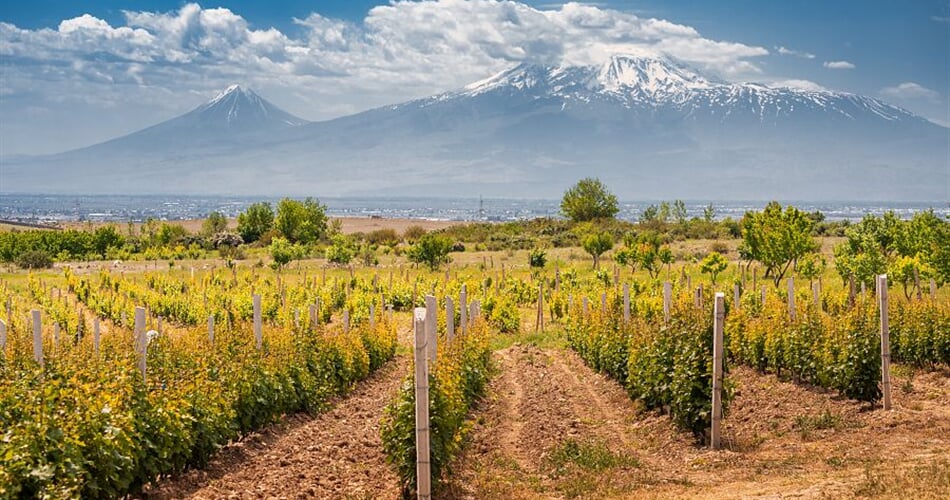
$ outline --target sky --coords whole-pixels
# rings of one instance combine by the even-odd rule
[[[491,0],[461,0],[378,2],[360,0],[271,2],[222,0],[214,2],[103,0],[76,2],[33,0],[0,2],[0,156],[55,153],[111,139],[187,112],[233,83],[245,85],[282,108],[308,120],[323,120],[458,88],[523,62],[551,64],[595,64],[616,53],[664,54],[728,81],[850,92],[871,96],[907,109],[943,126],[950,126],[950,0],[806,0],[779,2],[754,0],[622,0],[576,3],[544,1],[502,2]]]

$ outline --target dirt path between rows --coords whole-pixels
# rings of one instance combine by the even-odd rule
[[[950,492],[950,375],[945,371],[928,372],[903,368],[894,375],[894,411],[886,412],[821,390],[784,381],[738,366],[728,376],[736,393],[723,427],[725,450],[715,452],[698,445],[691,435],[676,429],[668,416],[641,409],[618,383],[592,371],[571,350],[543,349],[529,345],[516,345],[494,353],[501,372],[490,384],[487,397],[475,411],[469,444],[454,464],[442,497],[462,499],[605,498],[835,498],[855,496],[945,498]]]
[[[289,417],[282,423],[224,448],[206,469],[190,471],[181,476],[161,482],[153,489],[146,492],[145,498],[247,499],[256,498],[290,499],[295,498],[369,498],[378,499],[397,498],[399,493],[398,479],[385,460],[379,434],[379,425],[385,407],[394,397],[408,369],[409,361],[406,356],[399,357],[380,369],[327,411],[313,417],[298,415]]]

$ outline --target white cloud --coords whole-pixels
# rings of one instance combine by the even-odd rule
[[[853,69],[856,67],[853,63],[846,61],[842,60],[840,61],[827,61],[823,63],[823,67],[830,69],[846,69],[848,70]]]
[[[783,46],[775,47],[776,52],[782,55],[786,55],[798,57],[806,59],[814,59],[816,56],[812,53],[790,49]]]
[[[931,16],[931,20],[936,22],[943,23],[950,23],[950,16]]]
[[[517,2],[443,0],[423,2],[397,2],[372,8],[361,22],[348,22],[315,14],[294,21],[301,28],[292,35],[275,29],[256,30],[238,13],[226,8],[206,8],[190,3],[173,12],[125,11],[125,26],[115,26],[88,14],[62,21],[57,28],[31,30],[0,22],[0,54],[5,60],[2,87],[28,92],[39,105],[69,113],[67,103],[106,103],[116,109],[166,109],[168,114],[146,116],[152,123],[189,108],[234,81],[250,85],[277,104],[310,119],[320,119],[459,87],[524,61],[548,63],[597,63],[616,53],[665,54],[736,81],[762,73],[756,58],[770,54],[766,48],[706,38],[691,26],[580,3],[566,3],[550,9],[535,8]],[[0,113],[13,109],[12,98],[0,104]],[[7,145],[16,141],[4,136]]]
[[[814,91],[823,91],[828,89],[817,83],[809,80],[801,79],[788,79],[786,80],[778,80],[767,83],[769,86],[775,88],[779,88],[783,87]]]
[[[940,102],[940,96],[939,92],[932,90],[914,82],[904,82],[895,86],[883,88],[879,91],[880,95],[891,98],[903,100],[924,100],[934,102]]]

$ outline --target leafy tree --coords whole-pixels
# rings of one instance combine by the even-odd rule
[[[452,242],[449,238],[433,233],[426,233],[418,238],[418,239],[408,252],[408,257],[410,261],[418,263],[424,263],[434,270],[442,264],[450,261],[448,255],[452,247]]]
[[[581,222],[599,219],[613,218],[619,211],[617,199],[598,178],[586,178],[579,181],[571,188],[564,193],[561,204],[561,213],[575,222]]]
[[[238,215],[237,224],[237,228],[238,232],[246,243],[252,243],[259,240],[262,236],[273,228],[274,224],[275,214],[269,202],[260,202],[250,205],[245,211]]]
[[[293,244],[285,238],[279,237],[275,237],[272,241],[269,247],[269,251],[273,260],[273,265],[278,271],[292,261],[301,257],[302,253],[299,247]]]
[[[664,246],[659,249],[658,253],[658,257],[661,263],[667,266],[668,276],[671,270],[671,266],[674,261],[674,256],[671,249],[667,246]]]
[[[98,227],[93,234],[93,246],[97,254],[104,256],[107,254],[110,248],[116,249],[120,248],[124,245],[125,239],[113,225]]]
[[[704,208],[703,216],[703,220],[708,223],[712,223],[714,219],[715,215],[715,206],[711,203]]]
[[[859,232],[853,232],[848,235],[848,240],[836,246],[834,250],[835,266],[837,271],[846,284],[851,276],[858,282],[871,286],[874,282],[874,277],[886,271],[887,259],[872,235]]]
[[[53,266],[53,261],[49,254],[46,251],[37,249],[24,252],[17,259],[17,266],[24,269],[45,269]]]
[[[925,277],[932,275],[932,270],[925,264],[915,257],[899,256],[894,259],[888,267],[888,279],[889,283],[901,283],[905,298],[910,299],[911,295],[911,291],[915,289],[916,276]]]
[[[678,199],[674,201],[672,212],[673,217],[679,225],[686,225],[688,213],[685,204],[682,200]]]
[[[816,279],[823,275],[826,266],[826,262],[823,256],[816,252],[802,257],[797,264],[797,270],[799,275],[806,279],[808,279],[810,284]]]
[[[325,254],[328,261],[337,264],[348,264],[354,257],[357,249],[355,244],[349,237],[342,235],[334,235],[332,245],[326,249]]]
[[[228,222],[226,217],[219,211],[212,211],[202,224],[202,235],[209,237],[227,230],[227,226]]]
[[[715,285],[718,275],[727,268],[728,263],[724,256],[717,252],[711,252],[700,262],[700,271],[705,274],[710,274],[712,283]]]
[[[324,237],[327,232],[327,224],[326,207],[310,197],[302,201],[285,198],[280,201],[277,208],[277,215],[275,221],[275,227],[285,238],[294,243],[310,244]]]
[[[174,224],[162,223],[155,234],[154,241],[158,246],[170,246],[179,243],[189,235],[187,231],[181,224]]]
[[[794,261],[817,249],[818,245],[810,235],[815,223],[803,212],[790,205],[783,210],[780,204],[773,201],[768,204],[762,212],[747,212],[741,223],[743,240],[740,255],[761,262],[766,268],[765,276],[772,278],[777,287]]]
[[[592,256],[594,269],[599,269],[599,264],[600,256],[611,249],[614,243],[611,235],[608,231],[590,233],[582,239],[582,247]]]

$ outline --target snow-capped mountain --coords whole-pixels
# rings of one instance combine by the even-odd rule
[[[757,83],[729,83],[667,58],[617,56],[601,65],[583,66],[523,64],[458,90],[322,122],[306,123],[271,106],[249,91],[233,88],[186,115],[120,139],[82,150],[2,168],[3,191],[60,192],[133,192],[331,195],[359,194],[473,196],[556,197],[581,176],[599,176],[623,199],[655,198],[940,201],[950,199],[950,130],[876,99],[847,93],[770,87]]]

